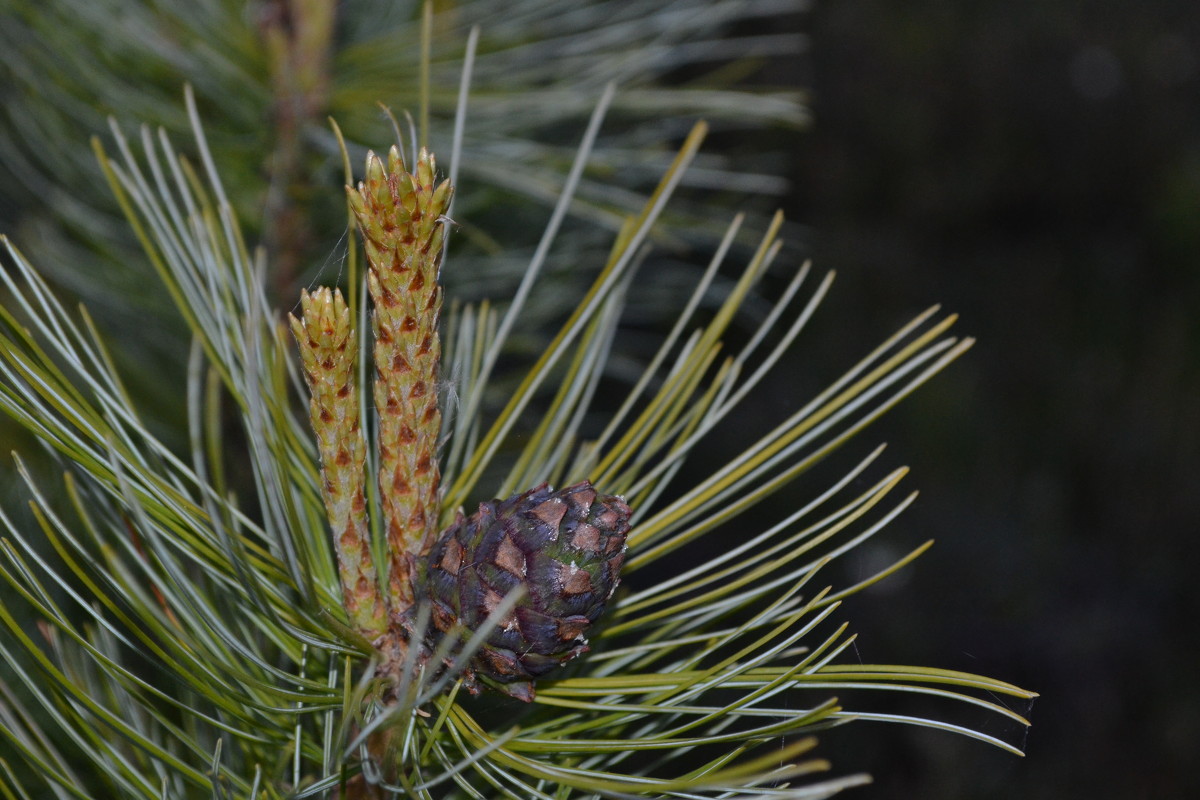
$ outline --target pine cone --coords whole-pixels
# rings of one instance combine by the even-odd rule
[[[466,688],[478,692],[477,675],[513,696],[530,702],[533,698],[532,680],[588,650],[584,632],[599,618],[618,583],[629,525],[630,508],[618,497],[598,494],[587,481],[556,492],[545,484],[508,499],[481,503],[477,512],[468,519],[460,515],[442,534],[420,566],[419,591],[432,601],[432,620],[424,641],[431,652],[447,633],[462,625],[457,634],[465,636],[485,625],[490,613],[512,589],[523,584],[527,591],[507,617],[499,623],[472,659],[464,675]]]

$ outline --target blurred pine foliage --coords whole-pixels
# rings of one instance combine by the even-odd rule
[[[578,132],[610,82],[620,89],[570,211],[614,230],[658,179],[692,122],[701,116],[717,130],[744,132],[771,126],[801,127],[808,117],[800,91],[756,85],[754,72],[766,60],[795,57],[805,47],[795,24],[804,0],[686,0],[670,3],[483,0],[433,3],[426,20],[421,3],[313,0],[47,0],[1,0],[0,10],[0,221],[29,254],[48,266],[55,283],[91,305],[109,330],[133,330],[127,360],[155,364],[178,358],[177,337],[143,335],[174,324],[142,282],[134,247],[84,138],[105,132],[110,117],[126,131],[139,122],[177,136],[186,130],[180,94],[185,82],[193,88],[231,202],[269,258],[271,298],[286,308],[319,271],[335,283],[340,270],[332,247],[346,227],[337,189],[343,178],[341,155],[326,118],[336,118],[358,164],[366,146],[396,139],[392,121],[380,106],[393,110],[406,137],[409,123],[428,124],[427,143],[449,157],[470,30],[478,26],[458,185],[470,187],[457,211],[470,222],[458,239],[456,287],[479,298],[505,291],[519,278],[573,158]],[[783,190],[778,172],[753,174],[769,154],[733,156],[708,153],[685,179],[703,190],[701,201],[675,208],[671,235],[717,241],[730,201]],[[576,262],[602,257],[607,244],[594,227],[562,244]],[[429,26],[428,54],[422,53],[422,25]]]

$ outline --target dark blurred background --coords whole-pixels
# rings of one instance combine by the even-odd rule
[[[963,315],[957,328],[980,339],[972,351],[871,432],[891,444],[890,459],[911,465],[922,497],[889,534],[900,548],[934,537],[938,544],[904,578],[878,587],[851,615],[863,661],[922,664],[980,672],[1038,691],[1023,760],[952,735],[880,725],[822,737],[835,766],[871,770],[877,785],[861,794],[881,798],[1183,798],[1199,790],[1200,692],[1195,681],[1200,517],[1200,4],[1192,1],[962,0],[833,0],[816,4],[801,25],[813,38],[806,79],[813,88],[814,128],[799,139],[792,217],[811,226],[815,261],[840,273],[824,315],[844,321],[824,342],[848,359],[903,319],[934,301]]]

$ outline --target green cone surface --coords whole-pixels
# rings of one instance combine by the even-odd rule
[[[425,642],[433,650],[447,633],[479,630],[508,593],[522,584],[526,591],[513,609],[495,626],[485,644],[476,652],[464,674],[466,687],[477,692],[476,676],[484,677],[518,699],[533,699],[532,681],[587,650],[586,630],[599,618],[618,583],[629,525],[630,509],[621,498],[600,494],[586,481],[555,492],[546,484],[507,499],[481,503],[477,512],[468,518],[461,515],[444,531],[422,564],[420,589],[432,602],[432,619]]]

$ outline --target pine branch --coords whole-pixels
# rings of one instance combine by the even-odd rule
[[[697,126],[657,185],[625,220],[590,288],[564,304],[570,311],[524,377],[496,397],[497,363],[529,329],[524,294],[560,290],[536,279],[546,253],[534,254],[524,286],[507,304],[451,304],[444,353],[438,335],[448,182],[437,182],[433,157],[421,152],[410,173],[397,152],[368,160],[364,181],[347,195],[365,242],[373,316],[378,475],[371,475],[363,420],[353,310],[328,288],[305,295],[293,324],[301,370],[266,298],[266,269],[251,254],[188,95],[201,169],[146,131],[139,153],[116,131],[118,158],[101,153],[103,170],[194,341],[186,389],[190,446],[182,456],[143,422],[95,325],[61,305],[39,269],[5,239],[0,334],[0,409],[54,453],[68,469],[60,499],[17,462],[33,511],[29,526],[0,512],[0,576],[16,599],[0,615],[0,740],[21,771],[0,770],[0,789],[20,796],[253,798],[372,797],[828,797],[867,778],[826,776],[812,734],[863,718],[946,729],[1016,752],[1003,735],[948,723],[938,714],[901,716],[837,701],[843,690],[901,692],[922,702],[952,700],[1020,731],[1028,722],[996,697],[1028,703],[1034,694],[1002,681],[940,669],[842,663],[852,643],[839,601],[912,562],[926,543],[856,584],[824,585],[829,565],[887,529],[913,500],[896,494],[906,469],[871,478],[882,447],[824,484],[814,468],[971,347],[949,333],[956,319],[935,308],[913,319],[725,464],[706,461],[699,477],[683,469],[718,427],[737,423],[747,397],[796,341],[831,286],[802,265],[741,350],[727,349],[729,327],[779,255],[780,218],[765,226],[758,248],[740,267],[729,263],[742,220],[735,220],[646,370],[624,389],[597,379],[619,353],[617,332],[668,203],[697,157],[705,127]],[[364,499],[378,482],[389,567],[373,566]],[[214,459],[244,462],[251,500],[227,490]],[[713,314],[699,312],[721,268],[738,272]],[[241,435],[221,454],[216,409],[225,403]],[[319,469],[296,403],[307,384]],[[519,699],[472,703],[465,694],[491,687]],[[767,502],[803,489],[794,512]],[[568,208],[582,183],[572,180],[558,207]],[[545,234],[545,253],[556,246],[558,216]],[[492,497],[469,516],[459,506]],[[577,162],[582,175],[594,129]]]

